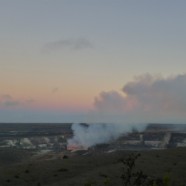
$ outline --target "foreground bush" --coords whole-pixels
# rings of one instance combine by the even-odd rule
[[[123,186],[186,186],[185,184],[179,184],[173,183],[171,182],[171,178],[169,174],[166,174],[160,178],[155,177],[152,175],[148,175],[143,172],[143,170],[140,170],[136,168],[136,163],[137,159],[142,155],[139,154],[131,154],[126,158],[121,159],[117,160],[121,163],[122,163],[122,171],[120,177]],[[113,185],[112,182],[113,180],[108,176],[104,174],[99,175],[104,178],[103,183],[103,185],[107,186],[111,186]],[[86,186],[96,186],[96,183],[92,181],[90,181],[83,185]]]

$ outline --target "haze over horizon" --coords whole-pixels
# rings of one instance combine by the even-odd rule
[[[185,51],[186,41],[186,13],[185,8],[186,4],[184,0],[176,1],[172,0],[166,1],[151,1],[143,0],[139,1],[105,0],[100,1],[82,0],[34,0],[30,1],[20,0],[0,0],[0,77],[0,122],[115,122],[142,123],[155,122],[186,123],[185,115],[186,111],[186,55]]]

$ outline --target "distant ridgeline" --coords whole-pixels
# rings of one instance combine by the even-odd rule
[[[11,135],[15,134],[18,135],[25,135],[23,134],[30,135],[37,135],[46,134],[50,135],[51,134],[55,134],[59,133],[60,134],[67,130],[70,130],[71,128],[72,123],[0,123],[0,136],[6,133],[6,135],[10,134]]]
[[[155,123],[151,123],[147,125],[146,130],[147,131],[171,131],[169,132],[174,131],[180,131],[184,132],[185,131],[186,133],[186,124],[165,124]]]

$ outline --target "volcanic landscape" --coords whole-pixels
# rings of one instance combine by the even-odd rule
[[[172,179],[173,183],[178,181],[182,183],[186,182],[185,174],[186,146],[186,125],[182,124],[149,124],[144,126],[139,129],[134,127],[127,131],[123,130],[118,133],[118,130],[110,124],[96,124],[78,123],[80,124],[62,123],[0,123],[0,182],[2,186],[11,185],[68,185],[103,185],[104,178],[108,176],[110,180],[110,185],[122,185],[121,181],[119,177],[121,170],[121,165],[118,160],[134,153],[142,154],[137,163],[137,167],[152,175],[160,177],[167,173],[174,175]],[[109,134],[102,137],[102,130]],[[90,134],[94,131],[94,135]],[[95,136],[95,140],[92,136]]]

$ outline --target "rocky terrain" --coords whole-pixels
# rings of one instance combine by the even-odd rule
[[[75,146],[74,149],[68,149],[68,139],[73,137],[72,124],[0,124],[0,185],[5,186],[39,186],[43,185],[45,186],[72,185],[76,186],[93,185],[104,185],[106,181],[111,185],[122,185],[121,175],[123,165],[120,160],[126,158],[131,154],[141,153],[141,155],[136,164],[136,170],[142,170],[146,174],[155,178],[160,179],[166,175],[170,178],[173,185],[179,185],[186,182],[186,163],[186,129],[185,125],[169,125],[151,124],[146,127],[144,131],[133,130],[123,135],[116,139],[112,139],[106,143],[96,144],[93,146],[86,148]],[[89,125],[83,123],[82,127],[89,127]]]
[[[85,148],[80,145],[76,144],[72,146],[68,146],[68,139],[73,138],[73,132],[71,128],[72,124],[58,124],[53,123],[49,124],[0,124],[0,149],[3,148],[29,149],[36,151],[42,151],[63,152],[67,150],[73,151],[74,150],[88,150],[88,148]],[[161,149],[177,147],[186,147],[186,125],[179,125],[157,124],[149,124],[144,130],[139,132],[134,130],[130,132],[125,133],[117,138],[115,139],[111,139],[106,142],[102,143],[95,144],[89,149],[99,149],[108,150],[145,149]],[[82,124],[82,128],[90,126],[88,125]]]

